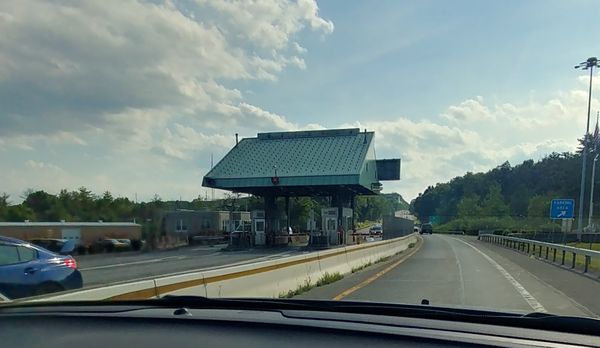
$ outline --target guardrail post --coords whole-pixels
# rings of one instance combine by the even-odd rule
[[[542,256],[542,247],[540,244],[539,248],[539,252],[538,253],[540,259]]]
[[[572,254],[572,263],[571,268],[575,269],[573,268],[575,268],[576,260],[576,254],[574,251]]]
[[[562,260],[561,265],[564,265],[565,263],[566,251],[564,250],[562,250]]]
[[[530,251],[530,245],[531,244],[527,243],[527,252],[529,255]]]
[[[591,257],[589,255],[585,255],[584,269],[584,273],[587,273],[588,272],[588,268],[590,261]]]
[[[549,248],[547,245],[546,249],[545,258],[547,261],[549,254]]]
[[[556,262],[556,258],[557,250],[555,247],[553,250],[553,262]]]

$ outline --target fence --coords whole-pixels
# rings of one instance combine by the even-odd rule
[[[581,269],[584,273],[588,273],[591,269],[600,270],[600,252],[592,250],[579,248],[563,245],[527,239],[490,234],[480,234],[477,239],[496,244],[521,252],[565,266],[569,266],[572,269]]]

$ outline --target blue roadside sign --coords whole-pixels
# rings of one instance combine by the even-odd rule
[[[572,219],[574,216],[574,209],[575,203],[574,199],[554,199],[551,201],[550,214],[550,219]]]

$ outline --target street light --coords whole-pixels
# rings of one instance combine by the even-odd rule
[[[590,70],[589,84],[588,105],[587,119],[586,132],[584,138],[582,161],[582,167],[580,188],[579,207],[578,216],[577,239],[581,241],[581,237],[583,225],[583,207],[585,184],[585,179],[587,160],[587,146],[589,130],[591,102],[592,89],[593,67],[600,67],[597,57],[590,57],[585,61],[575,66],[575,69]]]
[[[591,176],[590,201],[589,211],[588,224],[588,229],[590,229],[592,225],[593,209],[594,184],[595,182],[595,172],[596,164],[600,156],[599,154],[596,154],[593,160],[592,172]]]

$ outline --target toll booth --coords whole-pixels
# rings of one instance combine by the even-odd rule
[[[330,197],[330,208],[326,208],[321,228],[315,228],[314,219],[307,223],[307,229],[311,234],[311,243],[320,246],[337,245],[347,240],[347,234],[353,229],[352,213],[357,195],[375,195],[382,191],[381,181],[400,180],[400,159],[375,159],[374,132],[353,128],[326,130],[259,133],[254,137],[237,140],[234,147],[203,178],[202,186],[259,196],[264,199],[263,217],[257,217],[252,229],[258,231],[264,228],[264,243],[269,246],[287,245],[290,238],[287,228],[290,224],[290,198],[307,196],[314,197]],[[262,234],[259,232],[254,235],[254,243],[259,246],[263,241]],[[285,214],[277,203],[279,198],[285,198]],[[346,234],[339,235],[342,229]]]
[[[348,237],[353,227],[352,224],[353,210],[349,208],[338,208],[334,207],[332,208],[323,208],[321,212],[323,234],[327,236],[327,241],[329,245],[335,245],[344,244]],[[342,213],[341,217],[339,214],[340,210]]]
[[[324,208],[321,210],[322,224],[322,228],[323,234],[326,238],[328,245],[335,245],[339,244],[338,240],[339,240],[337,232],[338,230],[338,208]]]
[[[262,246],[266,245],[265,212],[261,210],[262,211],[251,211],[252,228],[252,232],[254,237],[254,246]]]

